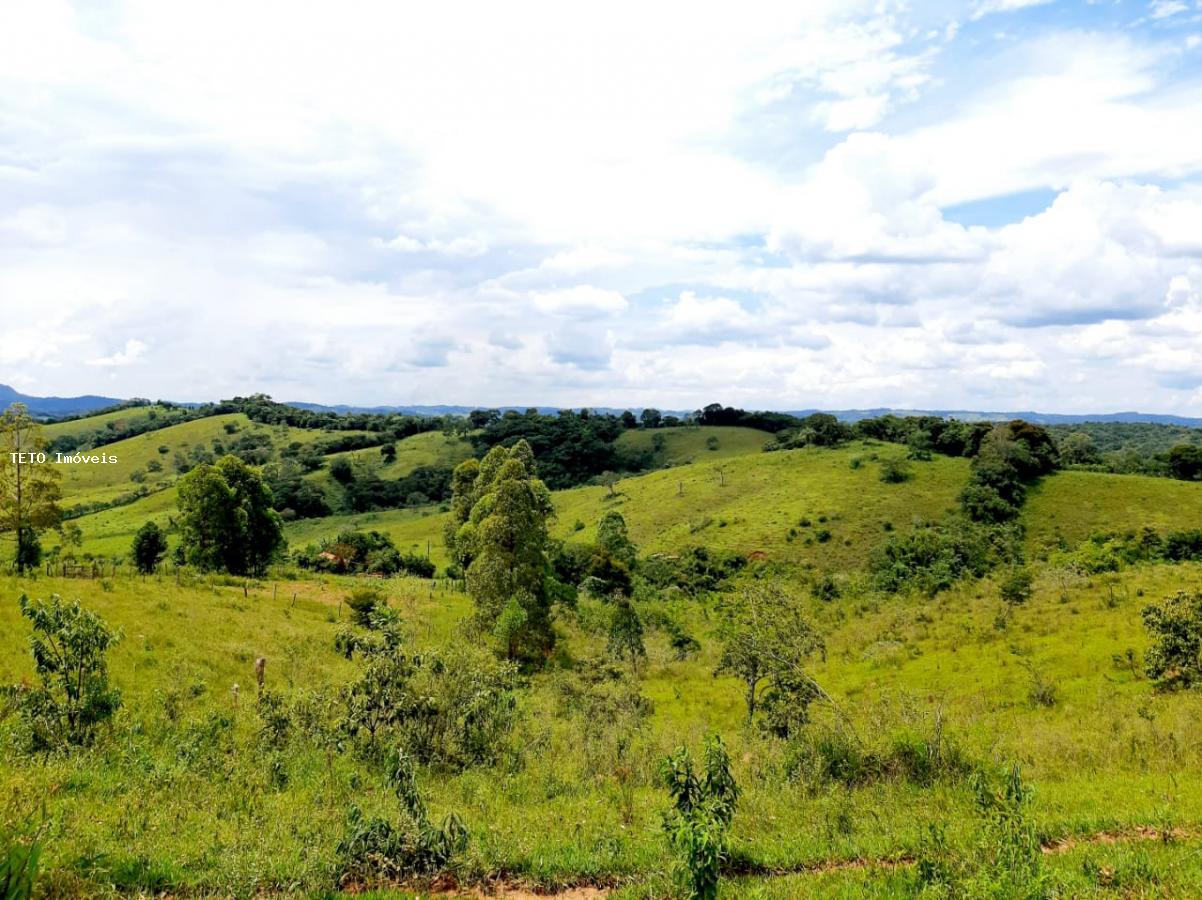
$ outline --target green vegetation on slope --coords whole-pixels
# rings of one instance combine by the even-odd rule
[[[1046,477],[1030,491],[1023,513],[1029,547],[1036,553],[1063,546],[1071,548],[1094,533],[1136,530],[1148,525],[1162,531],[1202,528],[1202,484],[1145,476],[1073,471],[1062,471]]]
[[[772,438],[771,433],[752,428],[713,426],[679,426],[625,431],[615,442],[620,448],[650,453],[653,467],[710,461],[762,451],[765,443]]]

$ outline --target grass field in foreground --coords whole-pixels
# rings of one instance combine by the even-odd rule
[[[16,611],[17,594],[77,596],[125,634],[112,656],[111,675],[126,699],[111,734],[92,749],[36,761],[18,754],[13,719],[0,726],[0,791],[28,806],[45,795],[53,822],[45,859],[51,890],[87,894],[110,884],[127,891],[173,890],[227,893],[330,888],[347,805],[395,816],[395,803],[377,765],[298,731],[281,750],[262,745],[252,702],[254,658],[267,657],[268,685],[294,703],[337,703],[337,690],[357,669],[332,648],[342,598],[352,581],[336,579],[232,585],[118,577],[110,582],[0,579],[0,683],[28,677],[27,627]],[[1117,604],[1099,582],[1073,581],[1062,603],[1060,583],[1042,575],[1034,598],[998,631],[996,588],[986,580],[934,600],[846,597],[828,605],[798,598],[827,634],[827,658],[812,669],[870,746],[886,747],[900,735],[929,736],[936,727],[969,757],[989,764],[1018,760],[1037,791],[1033,815],[1045,839],[1146,826],[1196,831],[1202,824],[1202,695],[1156,693],[1121,661],[1127,647],[1144,652],[1139,599],[1200,582],[1202,566],[1137,567],[1116,578]],[[560,667],[602,653],[605,638],[562,616],[563,654],[524,688],[509,762],[498,767],[423,773],[420,784],[436,817],[454,809],[473,833],[463,875],[471,880],[499,872],[544,885],[585,880],[634,882],[627,892],[636,897],[661,884],[670,863],[657,816],[666,799],[654,780],[656,761],[677,743],[697,744],[708,730],[725,735],[743,793],[732,834],[738,857],[763,870],[912,855],[921,848],[928,822],[943,822],[953,846],[970,847],[977,826],[966,782],[939,780],[929,786],[891,778],[853,786],[789,775],[789,746],[745,730],[740,685],[711,675],[718,651],[705,604],[683,604],[677,611],[704,646],[698,658],[675,661],[661,632],[652,630],[640,688],[655,710],[624,746],[610,727],[559,704]],[[412,579],[384,582],[417,649],[459,640],[459,623],[471,608],[466,598]],[[865,881],[886,896],[896,872],[850,872],[756,882],[766,896],[823,895],[817,885],[853,895]],[[1048,708],[1027,699],[1033,672],[1055,686],[1059,699]],[[634,773],[625,789],[613,775],[619,763]],[[236,682],[243,689],[237,708],[230,689]],[[1178,859],[1171,846],[1159,858]]]

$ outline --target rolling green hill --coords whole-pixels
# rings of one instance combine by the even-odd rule
[[[639,429],[625,431],[617,441],[619,448],[654,452],[654,466],[674,465],[710,461],[762,451],[764,444],[773,437],[770,433],[753,428],[706,426],[681,426],[649,430]],[[662,439],[662,449],[655,451],[655,447]]]
[[[186,411],[179,408],[169,408],[158,406],[144,406],[127,408],[108,413],[65,421],[46,424],[42,429],[48,441],[64,436],[90,435],[97,432],[115,432],[119,434],[129,426],[139,426],[148,420],[162,421],[166,424],[176,417],[184,415]]]
[[[1036,551],[1056,547],[1063,541],[1072,547],[1095,532],[1135,529],[1151,526],[1161,531],[1202,528],[1202,484],[1138,475],[1123,475],[1078,471],[1061,471],[1045,478],[1031,489],[1022,514],[1029,546]]]
[[[810,562],[821,568],[863,564],[869,552],[887,538],[886,523],[898,530],[910,529],[916,521],[938,521],[954,509],[968,472],[968,461],[943,457],[912,465],[913,479],[900,485],[881,482],[877,458],[904,455],[903,447],[858,445],[835,450],[811,449],[769,453],[750,453],[709,463],[695,463],[620,480],[612,495],[606,487],[583,487],[553,493],[556,516],[551,532],[558,538],[592,541],[597,521],[607,509],[617,509],[626,518],[632,539],[646,552],[667,552],[699,544],[751,553],[758,551],[786,563]],[[390,534],[399,548],[425,551],[428,542],[438,565],[446,563],[442,534],[444,515],[397,510],[293,523],[288,529],[289,540],[300,546],[346,527],[374,529]]]

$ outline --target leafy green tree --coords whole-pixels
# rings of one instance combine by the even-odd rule
[[[389,464],[394,463],[398,455],[395,443],[387,443],[380,447],[380,454],[384,463]]]
[[[36,568],[41,563],[43,552],[39,535],[36,529],[29,525],[22,525],[18,533],[15,560],[18,571],[23,572]]]
[[[553,589],[548,552],[547,522],[553,511],[549,490],[535,475],[535,463],[529,444],[520,440],[511,448],[496,446],[478,462],[471,460],[457,467],[452,478],[452,497],[448,544],[456,563],[464,571],[468,590],[475,604],[477,620],[482,627],[491,630],[508,602],[516,597],[527,615],[512,649],[520,656],[532,659],[548,652],[555,640],[549,614]]]
[[[152,521],[148,521],[136,532],[132,546],[132,553],[135,565],[138,571],[142,573],[149,573],[154,571],[158,564],[166,554],[168,548],[168,544],[166,536],[158,525]]]
[[[62,515],[57,503],[60,497],[59,473],[48,457],[43,458],[48,446],[40,425],[31,417],[23,404],[13,403],[0,417],[0,536],[8,536],[15,542],[14,557],[18,571],[23,572],[41,561],[41,547],[38,536],[41,531],[58,525]]]
[[[597,537],[597,546],[630,569],[634,569],[636,561],[637,549],[629,537],[626,521],[619,511],[609,510],[602,517],[598,524]]]
[[[284,544],[281,518],[273,508],[271,491],[265,484],[260,470],[233,456],[225,456],[214,465],[200,464],[179,481],[177,502],[181,513],[180,529],[186,561],[203,570],[225,570],[238,575],[261,573]]]
[[[78,601],[65,602],[57,595],[52,595],[49,602],[33,601],[23,594],[18,601],[22,615],[30,621],[33,629],[30,646],[40,685],[23,691],[20,696],[21,707],[30,728],[35,749],[55,749],[71,744],[85,744],[90,742],[97,727],[111,717],[120,704],[120,693],[109,685],[105,654],[120,638],[93,612],[83,609]]]
[[[774,585],[756,581],[722,605],[718,635],[723,648],[714,675],[733,675],[745,685],[748,723],[754,720],[761,687],[781,692],[791,684],[813,683],[803,668],[805,662],[814,652],[825,652],[823,640],[801,613],[799,601]]]
[[[1168,457],[1169,470],[1174,478],[1192,481],[1202,479],[1202,446],[1184,444],[1173,447],[1169,452]]]
[[[1059,450],[1061,461],[1067,465],[1085,465],[1098,463],[1102,460],[1092,436],[1083,432],[1074,432],[1065,436],[1059,443]]]
[[[640,661],[646,659],[647,655],[644,642],[644,626],[632,604],[626,597],[619,597],[615,603],[611,616],[607,648],[608,653],[619,660],[629,660],[633,671],[637,673]]]
[[[721,868],[729,859],[729,827],[735,813],[740,792],[732,773],[729,755],[720,738],[715,735],[706,740],[703,755],[702,770],[699,774],[686,747],[680,747],[660,763],[659,778],[671,797],[673,807],[664,813],[664,826],[670,843],[678,858],[674,875],[689,900],[712,900],[716,898]]]
[[[640,422],[643,428],[652,429],[660,427],[662,420],[662,414],[658,409],[650,408],[644,408],[640,414]]]
[[[1147,605],[1142,612],[1143,624],[1154,642],[1145,655],[1147,675],[1163,688],[1189,687],[1202,683],[1202,591],[1179,591],[1159,603]]]
[[[1031,598],[1033,594],[1033,574],[1027,567],[1016,566],[1009,571],[1002,580],[999,587],[999,592],[1002,600],[1011,606],[1021,605]]]

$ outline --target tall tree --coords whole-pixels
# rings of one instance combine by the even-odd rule
[[[263,480],[261,471],[232,456],[226,456],[213,465],[201,464],[180,480],[177,501],[181,514],[180,527],[185,560],[203,570],[223,569],[239,575],[261,572],[284,544],[281,519],[272,507],[272,493]]]
[[[31,417],[23,404],[13,403],[0,418],[0,535],[11,536],[15,543],[15,559],[18,571],[22,572],[40,556],[39,532],[57,525],[61,519],[61,511],[57,505],[60,495],[59,482],[60,474],[45,455],[47,444],[39,424]]]
[[[470,460],[456,468],[452,481],[451,521],[447,532],[449,549],[465,575],[481,627],[493,629],[505,606],[515,599],[527,616],[516,630],[507,630],[507,644],[513,654],[534,658],[550,649],[555,639],[550,622],[550,566],[547,554],[547,522],[553,511],[549,490],[535,475],[534,457],[529,445],[522,439],[511,448],[494,446],[481,461]],[[517,621],[518,615],[507,616],[507,625]]]

